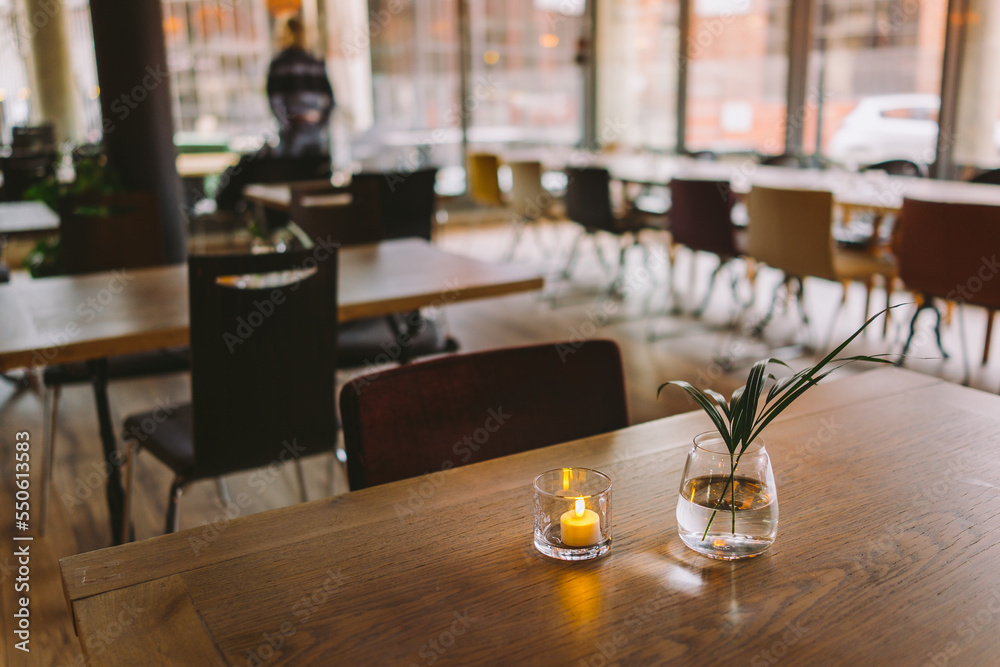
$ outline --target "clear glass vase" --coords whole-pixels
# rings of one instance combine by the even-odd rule
[[[688,547],[711,558],[731,560],[757,556],[775,541],[778,523],[778,500],[770,459],[762,441],[754,440],[739,457],[731,457],[724,441],[716,431],[697,435],[687,456],[676,511],[679,536]]]

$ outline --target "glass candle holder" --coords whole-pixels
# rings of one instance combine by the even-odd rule
[[[534,481],[534,547],[543,554],[560,560],[587,560],[604,555],[611,548],[611,481],[609,477],[595,470],[583,468],[559,468],[542,473]]]

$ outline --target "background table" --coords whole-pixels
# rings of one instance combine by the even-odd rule
[[[663,419],[610,434],[234,520],[197,551],[191,545],[206,534],[200,528],[61,560],[62,576],[81,644],[94,665],[166,664],[244,665],[253,653],[277,664],[437,664],[695,664],[706,660],[755,664],[922,664],[938,654],[951,655],[949,664],[995,664],[1000,603],[1000,457],[996,457],[1000,397],[890,368],[829,382],[810,391],[769,428],[765,436],[777,476],[780,516],[777,541],[768,552],[752,560],[730,563],[700,557],[682,545],[677,535],[674,511],[684,458],[693,436],[710,426],[701,412]],[[585,465],[605,471],[613,478],[614,545],[606,558],[584,563],[556,562],[533,552],[531,479],[545,469]],[[125,608],[145,610],[100,654],[88,649]]]
[[[59,216],[44,203],[39,201],[19,201],[17,202],[0,202],[0,236],[38,235],[58,231],[60,221]]]
[[[24,281],[0,286],[0,371],[21,367],[85,361],[90,364],[105,461],[116,462],[116,438],[107,397],[106,357],[189,345],[189,320],[186,264],[146,269]],[[399,239],[372,245],[344,248],[339,251],[338,316],[341,321],[380,316],[432,306],[542,289],[544,278],[527,268],[492,264],[448,253],[421,239]],[[123,497],[118,466],[111,464],[106,484],[113,539],[121,537]]]

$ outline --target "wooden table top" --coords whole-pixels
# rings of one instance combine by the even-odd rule
[[[176,159],[176,167],[179,175],[183,178],[195,178],[222,173],[229,167],[238,163],[240,155],[234,152],[212,152],[210,153],[187,153],[179,154]]]
[[[234,520],[215,532],[201,528],[65,558],[60,568],[82,648],[94,665],[169,664],[233,665],[262,657],[267,664],[513,664],[693,664],[710,655],[717,661],[762,665],[791,657],[789,664],[921,664],[940,654],[963,664],[995,664],[998,642],[995,626],[1000,610],[1000,457],[996,456],[1000,397],[903,370],[889,368],[829,382],[810,391],[769,427],[765,437],[775,470],[781,512],[777,540],[762,556],[737,563],[708,560],[681,545],[673,512],[686,451],[710,421],[698,411],[599,436]],[[613,547],[605,558],[583,563],[563,563],[539,555],[532,548],[532,479],[541,471],[564,466],[587,466],[607,472],[613,480]],[[97,641],[128,609],[130,626],[111,644]]]
[[[744,162],[708,161],[672,156],[608,156],[597,158],[598,163],[606,166],[617,180],[650,185],[666,185],[673,178],[728,180],[736,192],[745,193],[754,185],[827,190],[832,192],[838,205],[851,208],[890,212],[899,211],[905,196],[957,203],[970,203],[1000,206],[1000,187],[994,185],[894,176],[878,171],[860,173],[836,169],[822,170],[759,165],[748,157]]]
[[[245,186],[243,190],[243,195],[246,200],[279,211],[289,211],[291,202],[291,187],[289,183],[278,183],[262,184],[258,183]],[[345,205],[351,203],[351,195],[347,192],[307,197],[313,205]],[[295,185],[310,187],[330,186],[330,181],[325,179],[301,181]]]
[[[188,344],[187,268],[185,264],[145,269],[18,281],[0,287],[0,371],[20,367],[77,361]],[[338,297],[341,322],[461,301],[542,289],[543,277],[524,267],[491,264],[449,253],[421,239],[399,239],[374,245],[343,248],[340,252]]]
[[[0,236],[33,235],[58,231],[60,221],[59,216],[44,203],[39,201],[18,201],[16,202],[0,202]]]

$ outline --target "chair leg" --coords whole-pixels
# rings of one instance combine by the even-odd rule
[[[336,450],[331,453],[329,465],[329,487],[328,491],[330,496],[335,495],[335,486],[336,472],[339,461],[339,452],[343,450]]]
[[[218,497],[224,508],[228,507],[232,504],[232,500],[226,480],[220,476],[215,479]]]
[[[709,282],[703,300],[699,305],[692,313],[693,317],[700,318],[706,310],[711,298],[717,278],[722,269],[726,266],[726,262],[720,257],[718,266],[713,271],[710,276]]]
[[[993,309],[987,309],[987,320],[985,340],[982,358],[982,365],[986,365],[988,363],[990,348],[994,316],[997,311]]]
[[[765,315],[753,328],[751,333],[753,337],[757,338],[761,337],[765,329],[773,318],[781,289],[789,285],[791,278],[784,275],[782,280],[776,287],[773,292],[772,298],[768,309]]]
[[[582,238],[588,234],[587,230],[583,229],[575,238],[569,254],[566,265],[559,275],[560,279],[564,280],[568,280],[571,276],[574,267],[579,253],[579,246]]]
[[[302,503],[308,502],[308,498],[305,477],[301,458],[295,458],[295,465],[299,487],[300,487],[300,497]]]
[[[39,510],[40,527],[39,534],[44,536],[47,523],[47,515],[50,499],[52,478],[54,462],[54,444],[56,436],[58,409],[61,392],[61,384],[46,388],[44,411],[45,413],[43,439],[41,504]]]
[[[522,238],[526,221],[519,217],[515,223],[514,235],[512,241],[504,258],[504,262],[508,262],[512,261],[518,246]]]
[[[170,494],[168,500],[168,507],[165,530],[166,533],[172,533],[177,532],[179,525],[179,503],[183,490],[183,486],[181,480],[175,477],[170,490]]]
[[[132,523],[131,514],[131,510],[133,499],[134,473],[136,465],[136,461],[140,448],[138,443],[134,441],[126,441],[124,480],[124,492],[122,534],[120,538],[122,544],[129,542],[132,536],[130,535]]]

